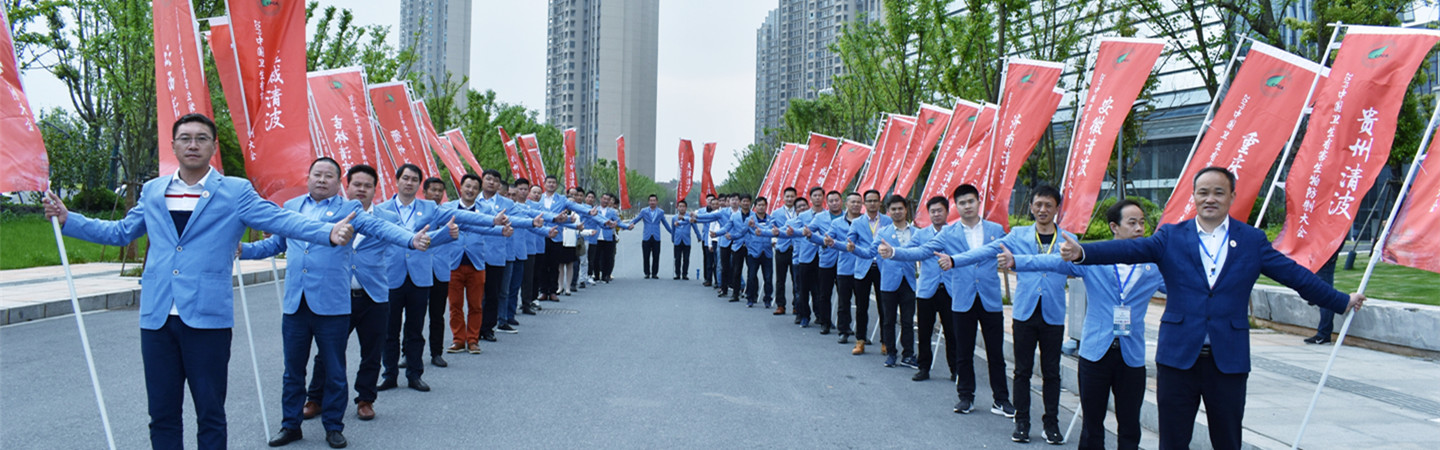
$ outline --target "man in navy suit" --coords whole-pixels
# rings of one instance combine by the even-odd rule
[[[150,249],[142,276],[140,308],[141,350],[150,419],[149,428],[152,447],[159,449],[182,449],[184,389],[188,384],[196,413],[198,447],[203,448],[226,448],[227,428],[224,407],[233,323],[232,256],[247,226],[319,245],[348,245],[354,229],[345,218],[333,224],[312,220],[261,198],[248,180],[222,176],[208,165],[216,150],[216,126],[210,118],[200,114],[187,114],[174,122],[172,148],[180,167],[173,175],[157,177],[145,183],[136,204],[121,220],[105,221],[69,213],[58,197],[49,193],[44,214],[58,221],[65,235],[106,245],[121,246],[148,234]]]
[[[1234,175],[1222,167],[1206,167],[1194,177],[1193,201],[1198,212],[1195,219],[1161,227],[1151,237],[1080,245],[1068,236],[1060,251],[1063,259],[1089,265],[1156,263],[1168,290],[1166,309],[1162,315],[1156,354],[1160,445],[1162,449],[1188,449],[1199,404],[1205,401],[1211,445],[1218,449],[1240,449],[1247,379],[1250,368],[1248,304],[1256,279],[1262,274],[1297,291],[1306,301],[1339,313],[1360,308],[1365,300],[1365,295],[1338,292],[1312,273],[1272,247],[1264,231],[1227,216],[1234,198]]]

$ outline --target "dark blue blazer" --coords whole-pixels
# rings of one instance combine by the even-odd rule
[[[1229,218],[1229,251],[1213,289],[1209,285],[1202,266],[1197,227],[1193,219],[1182,223],[1162,226],[1152,237],[1082,244],[1084,255],[1079,264],[1154,263],[1158,266],[1168,291],[1165,311],[1162,316],[1156,353],[1156,363],[1180,369],[1188,369],[1194,366],[1208,331],[1216,366],[1223,373],[1245,373],[1250,371],[1248,306],[1251,292],[1258,277],[1262,274],[1295,290],[1308,302],[1338,312],[1344,312],[1350,296],[1334,289],[1314,274],[1273,248],[1264,231]]]

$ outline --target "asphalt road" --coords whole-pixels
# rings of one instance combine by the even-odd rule
[[[702,258],[696,248],[689,281],[673,281],[669,244],[662,245],[661,280],[641,280],[639,230],[623,233],[614,283],[589,288],[558,303],[544,302],[545,314],[520,317],[520,334],[500,334],[498,343],[484,343],[482,355],[451,354],[448,368],[427,367],[425,378],[434,389],[426,394],[402,388],[380,393],[375,421],[360,422],[348,408],[345,433],[353,448],[817,448],[1022,447],[1010,441],[1011,421],[987,412],[989,394],[983,366],[977,363],[980,406],[969,416],[951,413],[956,396],[941,367],[935,380],[912,383],[910,368],[884,368],[877,346],[863,356],[854,356],[832,336],[792,325],[793,318],[722,300],[692,277]],[[74,321],[72,316],[0,327],[0,449],[103,448],[105,441]],[[230,446],[259,449],[280,425],[279,400],[282,374],[279,303],[274,285],[262,284],[247,290],[269,423],[264,425],[238,296],[227,405]],[[136,310],[96,311],[85,316],[118,448],[148,448],[149,442]],[[305,439],[289,448],[326,448],[318,418],[304,423]],[[194,448],[194,407],[186,400],[187,448]],[[354,339],[348,348],[351,380],[359,358]],[[1041,446],[1037,410],[1030,446]],[[1071,418],[1062,412],[1062,427]]]

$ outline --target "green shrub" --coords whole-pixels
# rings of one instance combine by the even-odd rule
[[[1116,201],[1116,197],[1107,197],[1097,202],[1085,235],[1080,238],[1088,240],[1109,239],[1112,235],[1105,213]],[[1148,199],[1136,196],[1128,196],[1127,198],[1140,204],[1145,213],[1146,235],[1154,232],[1163,209]]]
[[[108,212],[118,207],[123,207],[123,204],[118,203],[118,196],[114,193],[108,190],[99,188],[85,188],[71,198],[67,203],[67,207],[78,211],[87,212]]]

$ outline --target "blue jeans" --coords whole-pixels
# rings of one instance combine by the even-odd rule
[[[344,431],[342,419],[347,406],[348,387],[345,354],[349,337],[350,315],[318,315],[312,312],[303,298],[295,314],[287,314],[282,317],[282,337],[285,368],[282,389],[282,427],[299,430],[303,419],[302,410],[307,398],[306,369],[309,362],[312,340],[317,348],[316,360],[322,363],[325,369],[323,373],[322,422],[326,431]]]
[[[506,275],[509,283],[502,285],[506,288],[505,293],[498,312],[498,324],[503,324],[514,319],[519,302],[519,297],[524,278],[524,274],[525,260],[516,260],[507,262]]]
[[[225,401],[232,332],[231,328],[215,329],[197,329],[184,324],[178,316],[170,316],[159,330],[141,329],[141,347],[150,422],[149,427],[152,447],[158,449],[183,449],[183,413],[184,387],[189,386],[197,417],[197,439],[199,448],[225,448],[227,444],[227,430]]]

